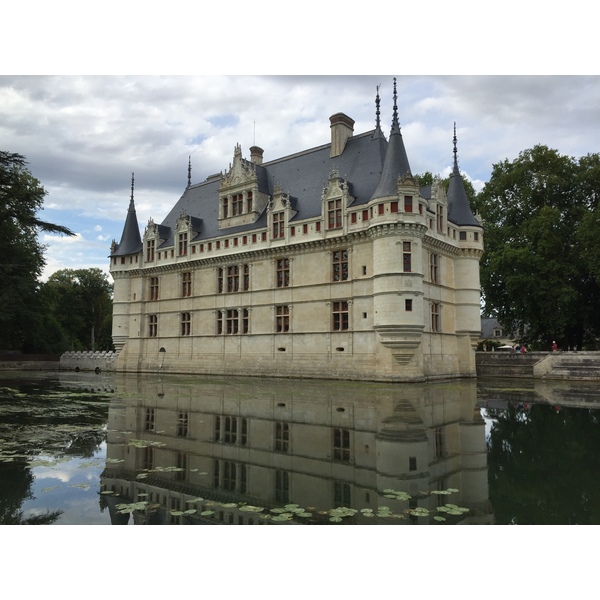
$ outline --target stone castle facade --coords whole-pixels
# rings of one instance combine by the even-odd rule
[[[114,280],[113,340],[117,351],[116,370],[392,381],[410,381],[475,376],[475,346],[481,332],[479,262],[483,249],[483,228],[470,209],[459,169],[454,135],[454,168],[447,191],[437,178],[431,186],[420,187],[411,171],[398,120],[395,83],[392,128],[386,140],[379,123],[379,95],[375,130],[354,135],[354,120],[341,112],[330,117],[331,142],[293,155],[265,162],[263,149],[253,146],[247,160],[237,144],[229,169],[196,184],[191,183],[160,225],[151,219],[141,237],[132,196],[121,240],[112,244],[110,269]]]

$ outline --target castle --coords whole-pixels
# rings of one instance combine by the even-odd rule
[[[411,171],[399,124],[395,81],[391,132],[386,140],[380,124],[380,98],[376,95],[376,129],[354,135],[354,120],[341,112],[330,117],[330,143],[266,162],[261,147],[251,146],[249,161],[237,144],[229,169],[193,185],[188,166],[188,184],[182,196],[160,225],[150,219],[142,237],[137,220],[132,189],[130,203],[120,243],[112,242],[109,267],[114,280],[113,336],[117,371],[186,373],[391,381],[422,381],[441,378],[475,376],[475,347],[481,331],[479,261],[483,251],[483,227],[470,208],[458,167],[456,131],[453,138],[454,165],[447,191],[437,177],[431,186],[420,186]]]

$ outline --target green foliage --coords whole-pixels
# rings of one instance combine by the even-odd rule
[[[46,283],[42,284],[40,292],[45,308],[45,315],[51,323],[57,324],[62,332],[61,341],[63,346],[60,350],[112,350],[112,285],[104,272],[97,268],[90,269],[62,269],[52,274]]]
[[[0,349],[15,349],[20,350],[37,330],[39,309],[38,302],[38,279],[45,263],[43,254],[44,249],[37,238],[39,231],[73,235],[68,228],[43,221],[38,218],[37,214],[41,209],[46,192],[40,183],[26,168],[26,161],[22,155],[0,151],[0,304]]]
[[[593,343],[600,331],[599,305],[600,281],[598,268],[600,225],[598,217],[598,191],[600,187],[600,156],[591,154],[579,160],[565,156],[543,145],[520,153],[519,157],[511,162],[507,160],[494,165],[490,180],[473,202],[482,217],[485,230],[485,252],[481,262],[481,282],[486,314],[515,329],[527,327],[526,342],[540,342],[545,347],[555,338],[563,348]]]

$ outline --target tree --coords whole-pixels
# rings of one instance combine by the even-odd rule
[[[49,277],[47,282],[42,285],[41,292],[47,306],[47,313],[53,322],[58,323],[69,345],[61,350],[78,350],[89,349],[112,350],[112,286],[106,274],[97,268],[75,270],[71,269],[58,270]]]
[[[506,326],[527,331],[526,340],[547,347],[555,338],[561,347],[582,347],[583,343],[592,344],[600,331],[599,304],[600,296],[599,277],[590,268],[593,256],[586,261],[586,240],[595,226],[590,216],[591,209],[598,204],[597,196],[600,189],[600,160],[598,155],[589,155],[579,160],[561,155],[555,150],[539,145],[520,153],[517,159],[494,164],[491,177],[473,203],[482,216],[485,232],[485,250],[481,263],[481,283],[486,316],[495,316]]]
[[[422,174],[415,175],[415,178],[419,186],[432,186],[434,179],[434,175],[429,171],[427,171]],[[472,204],[477,194],[477,193],[471,181],[463,177],[463,182],[466,194],[470,204]],[[442,187],[447,191],[450,178],[449,176],[441,180]]]
[[[38,240],[38,233],[42,231],[67,235],[75,235],[71,230],[63,226],[50,223],[38,218],[37,213],[41,209],[46,192],[38,180],[27,170],[25,157],[19,154],[0,151],[0,307],[0,349],[20,349],[33,331],[38,309],[37,299],[38,279],[45,263],[43,252],[44,248]]]

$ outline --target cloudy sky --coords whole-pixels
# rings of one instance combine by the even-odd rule
[[[78,233],[75,238],[45,236],[47,263],[44,277],[61,268],[107,267],[111,240],[120,238],[130,196],[131,176],[135,172],[135,202],[142,231],[150,216],[159,223],[184,191],[187,181],[188,157],[191,157],[193,183],[228,168],[237,142],[247,158],[252,144],[263,147],[265,162],[330,141],[329,116],[342,111],[355,120],[355,134],[374,128],[376,85],[380,85],[382,126],[387,135],[391,123],[393,78],[398,77],[398,107],[403,136],[413,172],[447,173],[451,165],[453,125],[456,121],[460,168],[479,190],[490,176],[492,165],[536,144],[545,144],[573,157],[600,151],[600,77],[593,75],[552,76],[542,62],[528,63],[527,75],[505,75],[517,71],[513,55],[498,75],[418,75],[427,72],[441,73],[458,56],[468,57],[472,72],[495,72],[479,68],[483,48],[460,45],[443,24],[412,40],[378,45],[378,51],[393,56],[386,61],[364,61],[335,64],[335,55],[327,54],[326,71],[344,75],[312,75],[323,71],[322,45],[316,55],[310,35],[297,39],[277,23],[265,29],[273,32],[228,53],[219,34],[201,48],[194,43],[171,49],[169,64],[162,62],[167,44],[186,37],[178,32],[153,43],[130,36],[127,27],[140,16],[124,13],[116,34],[101,37],[102,53],[74,52],[84,38],[99,39],[98,32],[63,26],[45,47],[33,60],[10,63],[11,68],[0,72],[0,143],[3,150],[25,154],[30,169],[48,191],[42,218],[68,226]],[[281,60],[287,49],[303,44],[306,66],[299,69],[294,61]],[[404,44],[423,49],[410,60],[410,70],[398,49]],[[47,13],[33,23],[36,35],[43,35]],[[475,42],[491,35],[491,30],[473,29]],[[145,61],[133,61],[133,47],[144,50]],[[328,19],[316,33],[332,33]],[[341,37],[348,48],[354,47],[347,32]],[[557,54],[553,66],[560,65],[565,53]],[[431,60],[424,64],[414,59],[427,55]],[[278,75],[250,75],[247,70]],[[121,52],[125,38],[130,52]],[[161,29],[163,15],[153,25]],[[268,65],[259,58],[271,55]],[[186,20],[180,14],[180,29]]]

